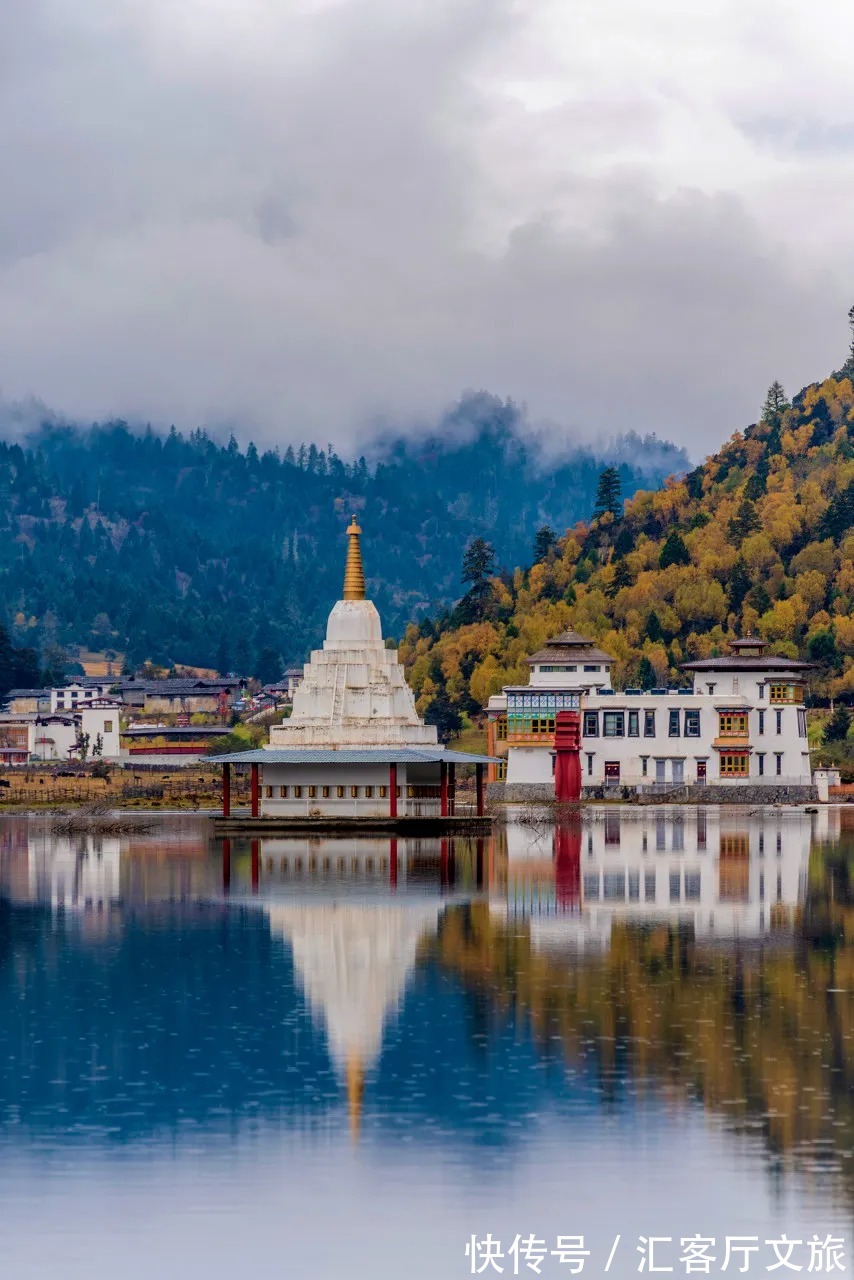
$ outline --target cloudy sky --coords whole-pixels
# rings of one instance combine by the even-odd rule
[[[238,435],[269,441],[313,438],[346,446],[378,420],[409,425],[431,420],[466,389],[485,389],[524,403],[532,422],[596,437],[631,428],[674,438],[698,457],[756,415],[768,382],[779,376],[790,391],[838,366],[846,356],[848,307],[854,299],[851,204],[854,196],[854,6],[844,0],[434,0],[6,0],[0,63],[0,392],[8,400],[36,397],[63,413],[88,418],[116,415],[182,425],[238,423]]]

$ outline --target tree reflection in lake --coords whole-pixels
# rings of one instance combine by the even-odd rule
[[[583,1148],[585,1185],[613,1185],[614,1171],[604,1169],[608,1133],[627,1162],[640,1125],[662,1133],[705,1114],[735,1140],[752,1143],[787,1186],[806,1176],[849,1207],[854,1200],[854,1065],[853,815],[844,809],[817,813],[612,809],[589,812],[555,830],[510,824],[485,841],[267,839],[216,843],[199,817],[163,819],[149,836],[53,838],[44,819],[8,818],[0,824],[0,1149],[143,1149],[161,1143],[224,1150],[243,1133],[288,1131],[297,1145],[296,1169],[319,1159],[334,1134],[386,1168],[402,1138],[413,1146],[412,1194],[419,1189],[419,1161],[458,1159],[482,1175],[504,1169],[501,1152],[522,1169],[528,1152],[557,1163]],[[675,1182],[688,1154],[672,1155]],[[733,1178],[743,1158],[728,1154]]]

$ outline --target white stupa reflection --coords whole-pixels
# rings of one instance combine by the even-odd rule
[[[315,1020],[325,1028],[331,1060],[342,1077],[346,1079],[352,1136],[358,1135],[365,1072],[380,1058],[385,1027],[398,1015],[422,940],[436,936],[442,903],[435,901],[404,904],[307,903],[267,906],[271,930],[291,946],[295,970]]]

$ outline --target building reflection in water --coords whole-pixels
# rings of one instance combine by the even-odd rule
[[[499,875],[490,889],[490,909],[500,918],[529,920],[533,938],[543,944],[565,944],[579,949],[608,947],[615,923],[666,923],[691,930],[698,939],[757,939],[772,933],[793,930],[800,921],[806,895],[812,839],[831,839],[839,827],[839,812],[831,809],[812,814],[796,810],[743,812],[721,809],[630,810],[613,808],[588,811],[553,828],[539,829],[523,820],[510,823],[497,834]]]
[[[8,962],[0,965],[0,1103],[63,1131],[69,1107],[82,1126],[109,1121],[125,1134],[229,1115],[335,1114],[346,1101],[353,1133],[358,1134],[369,1083],[389,1114],[425,1123],[462,1124],[448,1090],[429,1092],[412,1064],[434,1052],[440,1077],[470,1073],[472,1098],[490,1095],[498,1122],[561,1103],[581,1078],[595,1078],[598,1098],[641,1098],[642,1085],[723,1116],[730,1125],[761,1126],[771,1153],[836,1161],[854,1195],[854,985],[854,852],[849,812],[602,809],[555,828],[512,823],[487,840],[293,839],[210,841],[203,819],[169,819],[145,835],[53,839],[45,819],[9,819],[0,824],[0,882]],[[111,920],[109,948],[96,927],[81,930],[91,946],[64,945],[58,915],[87,922]],[[553,1073],[525,1072],[509,1057],[521,1045],[559,1064]],[[39,1023],[38,1057],[28,1055],[28,1027]],[[129,1113],[125,1095],[143,1083],[138,1109]],[[91,1062],[112,1064],[94,1079]]]

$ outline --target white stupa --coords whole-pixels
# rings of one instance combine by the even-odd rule
[[[361,531],[354,516],[347,532],[349,538],[343,597],[334,606],[328,620],[324,649],[313,651],[293,700],[292,716],[283,724],[270,729],[271,748],[347,748],[386,747],[439,748],[436,727],[425,725],[418,715],[412,693],[395,650],[385,647],[380,617],[373,603],[365,598],[365,584],[359,539]]]

